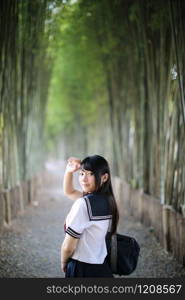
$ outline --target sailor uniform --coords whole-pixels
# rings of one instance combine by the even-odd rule
[[[106,246],[105,237],[109,228],[109,224],[112,217],[107,197],[103,195],[95,193],[92,193],[85,196],[76,200],[73,205],[66,219],[65,229],[66,233],[70,235],[75,238],[79,239],[77,246],[72,256],[69,260],[67,266],[66,277],[113,277],[113,276],[109,267],[105,261],[105,257],[107,256],[107,250]]]

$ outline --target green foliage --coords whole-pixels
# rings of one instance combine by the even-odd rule
[[[180,66],[179,76],[183,74],[184,66],[184,25],[183,16],[184,6],[181,0],[177,1],[151,0],[136,1],[132,0],[80,0],[71,1],[55,2],[54,11],[46,26],[49,36],[48,56],[53,65],[52,72],[52,78],[49,89],[49,97],[47,111],[47,135],[50,146],[55,143],[59,136],[78,151],[79,143],[83,145],[84,152],[88,152],[89,141],[93,135],[93,142],[101,144],[93,149],[106,151],[112,158],[116,175],[125,179],[135,188],[142,188],[146,192],[161,198],[165,202],[171,202],[174,197],[172,192],[173,186],[180,205],[183,201],[184,185],[179,188],[175,176],[182,176],[181,164],[174,161],[173,152],[178,150],[179,160],[183,155],[183,147],[174,148],[181,143],[180,139],[181,133],[177,135],[177,129],[181,127],[182,112],[179,108],[179,92],[178,79],[174,83],[170,78],[170,72],[176,61],[170,15],[170,2],[174,8],[175,28],[178,41],[178,51]],[[168,129],[168,139],[165,137]],[[102,117],[98,116],[103,111]],[[181,190],[179,195],[178,188]]]
[[[53,138],[59,134],[67,130],[70,132],[78,122],[78,125],[87,126],[94,123],[96,119],[96,113],[100,106],[105,104],[104,79],[104,75],[102,65],[98,55],[97,48],[98,46],[96,41],[93,37],[92,29],[86,26],[88,15],[84,15],[79,8],[79,4],[77,3],[71,5],[66,5],[63,8],[55,18],[55,30],[57,22],[57,30],[55,33],[55,42],[53,46],[53,39],[49,46],[49,53],[54,59],[54,65],[52,73],[52,78],[49,91],[49,97],[47,111],[47,129],[49,138]]]

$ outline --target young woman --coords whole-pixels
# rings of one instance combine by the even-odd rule
[[[112,234],[116,232],[119,216],[111,182],[110,168],[106,159],[99,155],[87,156],[82,162],[79,159],[72,157],[68,159],[63,184],[64,193],[71,199],[75,201],[66,219],[65,226],[66,235],[61,248],[61,265],[62,269],[65,273],[65,277],[113,277],[112,273],[105,259],[107,254],[105,238],[108,231]],[[79,182],[83,192],[74,189],[73,184],[73,173],[78,170],[80,170],[79,175]]]

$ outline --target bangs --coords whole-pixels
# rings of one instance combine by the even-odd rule
[[[81,163],[81,168],[86,170],[94,172],[95,171],[95,167],[94,169],[92,162],[91,163],[90,158],[88,158],[84,159]]]
[[[95,175],[96,173],[98,177],[107,172],[108,174],[110,173],[108,164],[106,160],[102,157],[98,155],[92,155],[94,156],[89,156],[85,158],[81,161],[81,168],[88,170],[94,173]]]

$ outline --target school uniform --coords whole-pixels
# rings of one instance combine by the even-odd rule
[[[112,217],[107,197],[103,195],[95,193],[91,193],[86,195],[83,197],[76,200],[73,205],[66,219],[65,228],[65,232],[71,236],[75,238],[79,239],[77,246],[72,256],[69,260],[67,266],[66,277],[113,277],[112,273],[105,259],[107,255],[107,250],[106,246],[105,237],[109,228]]]

